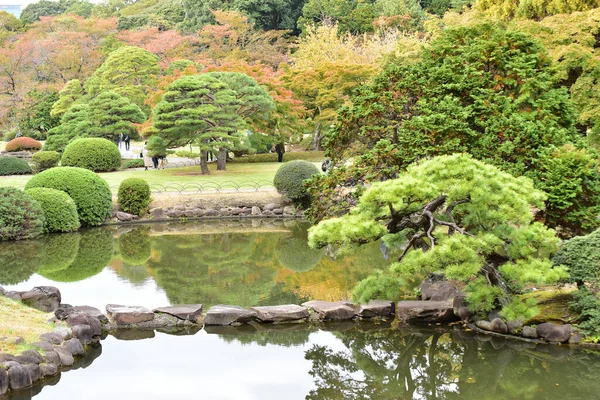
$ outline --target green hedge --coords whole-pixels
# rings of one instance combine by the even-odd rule
[[[138,168],[143,167],[144,167],[144,160],[141,158],[137,159],[131,159],[127,161],[123,164],[122,169]]]
[[[80,223],[76,206],[72,198],[66,193],[59,190],[48,188],[38,187],[26,191],[26,193],[41,204],[45,216],[44,229],[45,232],[70,232],[75,231],[80,228]]]
[[[32,159],[33,169],[35,172],[39,172],[58,166],[61,157],[59,152],[54,151],[41,151],[33,154]]]
[[[316,174],[320,174],[320,170],[314,165],[307,161],[300,160],[284,163],[278,170],[274,178],[274,185],[279,192],[295,202],[303,202],[308,198],[308,194],[303,182]]]
[[[70,137],[65,135],[53,134],[54,135],[49,135],[47,139],[44,143],[43,148],[44,151],[55,151],[59,153],[63,153],[66,147],[72,139]]]
[[[75,140],[66,146],[61,161],[62,166],[67,166],[83,168],[96,172],[114,171],[121,167],[121,155],[117,146],[112,142],[106,139],[100,138],[85,138]]]
[[[284,154],[284,161],[304,160],[308,161],[317,162],[323,161],[325,158],[324,152],[320,151],[304,151],[302,152],[288,152]],[[279,156],[275,153],[269,153],[267,154],[260,154],[250,155],[239,157],[234,158],[232,162],[241,163],[258,163],[277,162]]]
[[[15,175],[20,175],[31,174],[32,170],[28,163],[22,159],[15,157],[0,157],[0,176]]]
[[[599,283],[600,275],[600,229],[588,235],[576,237],[564,243],[553,258],[554,265],[563,265],[569,267],[570,278],[571,282],[576,282],[581,286],[584,282],[595,283]]]
[[[21,190],[13,187],[0,187],[0,241],[5,240],[14,240],[31,239],[43,233],[44,221],[44,216],[42,208],[40,204],[27,194]],[[10,265],[5,266],[10,268]]]
[[[85,225],[93,226],[102,224],[105,220],[111,216],[113,207],[112,200],[112,194],[108,185],[105,181],[96,174],[86,169],[70,167],[57,167],[42,172],[32,177],[26,185],[25,189],[30,189],[40,187],[52,188],[66,192],[74,201],[77,207],[80,222]]]
[[[138,178],[127,178],[121,182],[118,192],[118,201],[119,209],[125,212],[141,216],[147,211],[150,200],[151,192],[148,184],[144,179]]]

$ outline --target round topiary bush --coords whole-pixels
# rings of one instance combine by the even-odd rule
[[[80,228],[80,223],[76,205],[72,198],[66,193],[59,190],[48,188],[38,187],[26,191],[26,193],[41,204],[44,214],[45,219],[44,228],[44,232],[70,232],[75,231]]]
[[[100,138],[85,138],[75,140],[66,146],[61,160],[62,166],[67,166],[83,168],[96,172],[114,171],[121,167],[121,155],[117,146],[112,142],[106,139]]]
[[[31,174],[32,170],[28,163],[22,159],[15,157],[0,157],[0,176],[14,175],[18,175]]]
[[[113,204],[112,203],[112,195],[108,184],[96,174],[86,169],[70,167],[57,167],[42,172],[32,177],[26,185],[25,189],[30,189],[40,187],[50,188],[66,192],[73,200],[77,208],[79,219],[82,224],[92,226],[99,225],[112,215]]]
[[[5,149],[7,152],[28,151],[37,151],[42,148],[42,144],[38,141],[32,138],[28,137],[19,137],[12,140],[7,143]]]
[[[600,229],[588,235],[576,237],[564,243],[553,258],[554,265],[563,265],[569,267],[570,281],[576,283],[581,287],[585,282],[592,283],[599,283],[600,277]]]
[[[125,212],[141,216],[146,212],[150,203],[150,196],[151,194],[149,185],[144,179],[138,178],[127,178],[121,182],[118,192],[118,203],[119,209]]]
[[[319,169],[310,162],[302,160],[297,160],[283,164],[278,170],[274,178],[274,185],[278,191],[296,203],[305,203],[309,196],[307,191],[303,184],[304,180],[308,179],[314,175],[320,173]]]
[[[5,240],[14,240],[31,239],[43,233],[44,221],[44,215],[41,205],[31,197],[23,191],[13,187],[0,187],[0,241]]]
[[[40,172],[57,166],[59,162],[61,157],[59,152],[54,151],[41,151],[33,154],[32,158],[33,170],[36,172]]]
[[[144,165],[144,160],[140,158],[141,159],[133,159],[129,160],[123,164],[122,169],[138,168],[142,167],[143,169]]]

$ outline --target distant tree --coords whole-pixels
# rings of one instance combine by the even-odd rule
[[[79,80],[75,79],[68,82],[65,85],[58,94],[58,99],[52,106],[50,113],[51,116],[56,117],[61,117],[71,106],[75,102],[81,98],[84,94],[83,90],[83,86]]]
[[[46,0],[40,0],[34,3],[31,3],[24,8],[21,14],[20,18],[24,25],[35,23],[34,22],[38,21],[41,16],[51,16],[58,15],[63,13],[65,9],[64,4],[58,1]]]
[[[291,31],[298,34],[296,23],[302,12],[306,0],[234,0],[233,7],[247,15],[256,29],[269,30],[275,30],[282,29]]]
[[[23,135],[33,137],[39,139],[45,139],[47,132],[51,129],[59,124],[60,118],[51,115],[51,109],[53,104],[57,101],[58,97],[57,91],[52,89],[43,91],[35,89],[28,93],[18,113],[19,123],[19,127]]]
[[[9,32],[16,32],[22,29],[23,25],[21,21],[16,17],[12,14],[5,11],[0,11],[0,28]]]
[[[126,97],[111,91],[107,91],[102,93],[90,101],[88,105],[88,117],[90,122],[90,126],[83,136],[94,137],[100,137],[108,139],[114,142],[118,141],[119,134],[128,135],[133,139],[139,138],[137,130],[133,124],[138,124],[145,121],[146,116],[138,106]]]

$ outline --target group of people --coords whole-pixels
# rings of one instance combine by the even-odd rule
[[[119,133],[119,141],[118,145],[121,150],[123,142],[125,145],[125,150],[128,151],[130,150],[130,138],[128,134]]]
[[[146,146],[148,142],[145,142],[145,146],[143,147],[139,157],[143,157],[145,170],[148,170],[148,168],[160,169],[164,169],[166,167],[167,163],[166,157],[150,156],[149,151]]]

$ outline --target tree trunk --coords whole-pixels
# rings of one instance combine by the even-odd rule
[[[209,175],[210,173],[208,167],[208,151],[206,150],[202,150],[201,155],[201,167],[202,175]]]
[[[225,171],[226,167],[227,149],[222,147],[219,150],[217,157],[217,170],[221,171]]]
[[[315,128],[313,144],[313,147],[315,151],[321,151],[321,141],[322,137],[321,132],[321,125],[322,124],[318,123]]]

